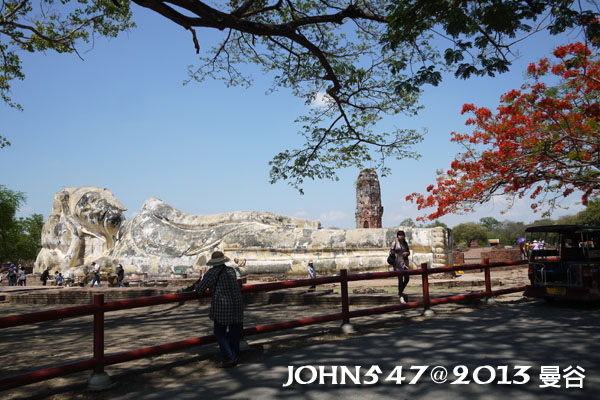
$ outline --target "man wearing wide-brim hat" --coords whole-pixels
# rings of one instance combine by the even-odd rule
[[[211,292],[211,305],[209,316],[214,322],[214,333],[225,361],[219,366],[226,367],[232,367],[238,363],[239,347],[243,317],[243,300],[237,281],[236,273],[234,269],[225,265],[230,259],[220,251],[216,251],[211,254],[211,259],[207,262],[207,266],[212,266],[203,276],[201,281],[196,284],[195,290],[200,294],[204,293],[209,288]],[[229,331],[229,340],[227,336],[227,327]]]

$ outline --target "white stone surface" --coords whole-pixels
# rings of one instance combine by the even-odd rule
[[[234,212],[210,215],[190,215],[177,210],[157,198],[147,200],[132,221],[125,221],[123,216],[118,225],[103,222],[93,223],[100,216],[113,215],[116,210],[126,210],[108,190],[91,187],[69,189],[70,202],[78,203],[77,196],[99,197],[105,201],[96,200],[92,215],[75,207],[53,207],[53,213],[45,223],[43,237],[44,248],[36,260],[36,270],[41,271],[46,265],[60,270],[71,267],[80,268],[96,260],[103,266],[123,265],[127,273],[146,274],[150,276],[169,276],[177,269],[189,276],[198,275],[214,250],[223,250],[229,258],[246,259],[247,274],[265,274],[305,276],[308,261],[313,260],[317,274],[323,275],[336,274],[341,268],[353,272],[387,270],[386,257],[399,228],[404,230],[411,249],[410,263],[414,269],[424,262],[433,267],[451,264],[450,231],[444,228],[420,228],[400,227],[372,229],[322,229],[319,221],[295,218],[262,211]],[[62,190],[55,198],[55,205],[64,203]],[[95,234],[86,233],[93,227]]]
[[[114,196],[109,190],[91,186],[85,186],[76,188],[67,188],[56,193],[52,206],[52,213],[45,222],[42,231],[42,248],[35,262],[35,271],[40,272],[49,267],[63,272],[106,255],[108,251],[114,247],[115,237],[125,219],[123,213],[126,209]]]

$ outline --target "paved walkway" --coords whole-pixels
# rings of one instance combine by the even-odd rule
[[[174,380],[159,387],[147,387],[127,393],[112,392],[114,399],[165,399],[171,397],[181,399],[220,398],[245,399],[250,398],[271,399],[280,398],[341,399],[397,399],[424,398],[440,400],[449,399],[588,399],[597,398],[600,391],[600,373],[597,355],[600,349],[594,327],[600,326],[600,314],[597,308],[590,310],[550,307],[540,302],[488,308],[458,315],[448,315],[339,342],[322,344],[286,353],[248,364],[208,377],[198,377],[191,386]],[[325,384],[313,383],[303,385],[298,383],[283,388],[289,378],[289,367],[296,369],[303,366],[347,366],[355,373],[354,366],[361,366],[361,384],[332,385],[332,377],[324,378]],[[559,365],[561,370],[570,366],[579,366],[586,370],[583,389],[565,387],[565,380],[559,379],[560,388],[541,388],[540,366]],[[416,375],[409,367],[418,365],[442,366],[451,370],[458,365],[464,365],[470,372],[466,380],[469,384],[453,384],[458,378],[450,372],[444,384],[434,383],[428,372],[414,385],[407,384]],[[497,376],[490,384],[475,384],[474,371],[478,366],[492,366]],[[402,366],[407,380],[398,385],[395,381],[384,381],[396,366]],[[515,384],[523,380],[516,375],[515,365],[529,366],[530,381],[524,384]],[[374,365],[382,371],[376,384],[365,384],[371,379],[364,374]],[[502,376],[498,366],[507,366],[507,380],[514,384],[498,384]],[[480,381],[486,381],[491,375],[485,368],[478,377]],[[310,381],[313,375],[305,368],[304,382]]]
[[[336,399],[418,399],[423,398],[441,400],[468,399],[500,399],[513,398],[521,400],[554,399],[594,399],[600,392],[600,378],[597,359],[600,349],[596,331],[600,323],[600,308],[596,306],[590,308],[551,306],[539,301],[516,300],[472,308],[442,309],[432,318],[397,316],[381,319],[374,328],[368,328],[368,321],[354,321],[365,329],[357,335],[345,339],[319,332],[324,341],[300,344],[294,347],[278,351],[254,343],[237,367],[225,370],[207,369],[202,359],[143,374],[114,374],[116,383],[113,388],[101,393],[90,393],[76,388],[37,398],[66,399],[156,400],[163,399]],[[348,376],[346,385],[334,384],[331,377],[324,377],[324,385],[318,381],[305,384],[294,382],[288,386],[289,370],[305,367],[300,377],[305,383],[311,380],[310,368],[318,369],[321,365],[329,373],[332,366],[347,367],[354,375],[359,365],[359,384],[354,384]],[[558,380],[559,388],[542,388],[541,366],[559,366],[561,371],[570,366],[584,368],[583,388],[566,388],[564,378]],[[449,373],[445,383],[435,383],[430,373],[434,366],[446,367]],[[468,370],[467,384],[453,384],[458,378],[452,371],[461,364]],[[397,366],[402,366],[402,376],[407,379],[399,383],[394,379],[386,380]],[[430,366],[414,385],[408,383],[417,377],[411,366]],[[523,385],[516,366],[530,366],[525,372],[530,379]],[[10,393],[11,399],[35,396],[35,392],[24,393],[22,388],[21,397]],[[368,385],[373,378],[366,374],[373,366],[378,382]],[[475,368],[489,366],[494,370],[495,378],[491,380],[489,367],[480,369],[475,378]],[[505,384],[498,383],[503,380],[502,366],[506,366]],[[486,384],[476,384],[475,379],[492,382]]]
[[[594,328],[600,326],[600,314],[597,307],[592,309],[562,308],[551,307],[542,302],[526,302],[473,310],[465,313],[441,316],[341,341],[320,344],[249,362],[232,369],[219,372],[210,376],[200,376],[189,370],[172,371],[167,379],[149,381],[141,387],[122,384],[104,395],[106,399],[124,400],[143,399],[339,399],[397,399],[424,398],[440,400],[469,399],[500,399],[513,398],[521,400],[554,399],[594,399],[600,392],[600,378],[597,355],[600,351]],[[349,377],[345,385],[333,384],[331,376],[306,384],[292,383],[288,386],[290,366],[294,371],[304,366],[317,369],[322,365],[328,373],[332,366],[347,366],[356,376],[356,366],[361,366],[359,384],[352,383]],[[559,388],[542,388],[541,366],[559,365],[561,371],[570,366],[584,368],[583,388],[565,388],[565,379],[559,378]],[[446,367],[450,372],[445,383],[434,383],[429,371],[435,366]],[[469,372],[464,384],[452,384],[460,379],[451,371],[460,364]],[[414,385],[408,384],[416,375],[416,370],[410,370],[410,366],[430,366],[427,371]],[[402,366],[405,380],[399,384],[395,379],[385,380],[397,366]],[[531,367],[525,371],[530,381],[520,384],[525,379],[517,374],[517,365]],[[300,377],[305,383],[315,377],[308,367]],[[377,384],[367,384],[374,379],[365,373],[376,366]],[[494,371],[495,379],[486,367],[475,375],[475,368],[489,365]],[[506,375],[503,379],[500,366],[506,366]],[[481,382],[491,381],[487,384],[475,384],[477,379]],[[499,384],[502,380],[512,384]]]
[[[5,393],[6,398],[47,398],[60,399],[83,398],[115,398],[116,394],[145,387],[155,380],[160,387],[168,387],[174,382],[183,382],[189,376],[195,379],[225,373],[213,367],[219,356],[216,346],[203,346],[186,351],[107,367],[107,372],[117,380],[116,390],[100,394],[88,394],[81,389],[86,381],[89,371],[31,385]],[[32,367],[42,368],[91,357],[92,317],[84,317],[3,330],[0,345],[0,376],[7,376],[30,371]],[[107,354],[209,334],[212,330],[205,305],[188,302],[183,305],[175,304],[128,310],[107,314],[106,321],[107,330],[105,337]],[[250,347],[239,370],[265,368],[262,361],[291,352],[300,351],[308,346],[350,340],[339,331],[339,321],[248,338]],[[339,304],[334,306],[308,304],[300,305],[276,304],[253,304],[246,307],[246,326],[284,321],[297,316],[320,315],[339,312]],[[420,308],[408,311],[354,319],[359,335],[367,335],[392,329],[398,335],[397,328],[424,321]],[[16,304],[0,302],[0,316],[57,308],[55,305]],[[523,284],[523,270],[499,271],[502,286]],[[434,308],[440,317],[473,310],[473,305],[445,305]],[[520,293],[501,297],[502,302],[522,301]],[[466,274],[454,281],[468,282],[484,274]],[[390,285],[389,281],[365,281],[371,287]],[[418,332],[406,333],[405,338],[418,337]],[[141,398],[165,398],[170,397],[154,397],[150,394],[140,394]],[[415,283],[414,289],[419,291],[420,287]],[[28,351],[17,351],[25,346]],[[351,287],[360,282],[351,282]]]

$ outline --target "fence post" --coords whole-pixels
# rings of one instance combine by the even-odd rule
[[[250,349],[250,347],[247,340],[243,338],[243,334],[244,326],[242,321],[240,328],[240,337],[239,350],[242,351],[246,351]],[[247,282],[247,278],[238,278],[237,281],[238,285],[241,291],[243,284]]]
[[[431,316],[435,314],[430,308],[429,284],[428,283],[428,263],[421,263],[422,275],[422,290],[423,296],[424,310],[423,315],[427,316]]]
[[[348,288],[347,269],[341,269],[340,272],[341,297],[342,305],[342,330],[346,333],[351,333],[354,331],[352,326],[349,321],[349,309]]]
[[[104,294],[95,294],[93,297],[94,304],[97,308],[94,312],[93,331],[93,357],[95,362],[93,374],[91,376],[88,380],[88,389],[92,391],[99,391],[107,389],[111,387],[112,383],[109,375],[105,373],[104,368],[104,308]]]
[[[485,258],[483,259],[484,269],[485,283],[486,293],[490,294],[491,290],[491,284],[490,271],[490,267],[489,269],[490,262],[489,258]]]
[[[491,293],[491,285],[490,266],[490,262],[489,258],[484,258],[483,261],[484,266],[485,286],[485,290],[488,295]],[[489,296],[485,298],[485,302],[488,304],[492,304],[496,301],[490,296]]]

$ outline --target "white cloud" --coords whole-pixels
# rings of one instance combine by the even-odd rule
[[[319,217],[322,222],[331,222],[340,221],[348,218],[348,215],[341,211],[333,210],[326,213],[321,213]]]
[[[382,225],[385,227],[390,227],[397,226],[403,221],[408,218],[411,218],[415,223],[420,224],[415,220],[419,214],[416,205],[409,203],[405,203],[400,206],[400,209],[394,209],[394,212],[385,212],[390,210],[384,209]]]
[[[297,210],[294,215],[297,217],[302,218],[306,218],[304,217],[308,216],[308,212],[307,212],[303,210]]]
[[[320,91],[315,94],[311,103],[311,107],[314,108],[325,108],[331,105],[331,104],[333,100],[327,93]]]

